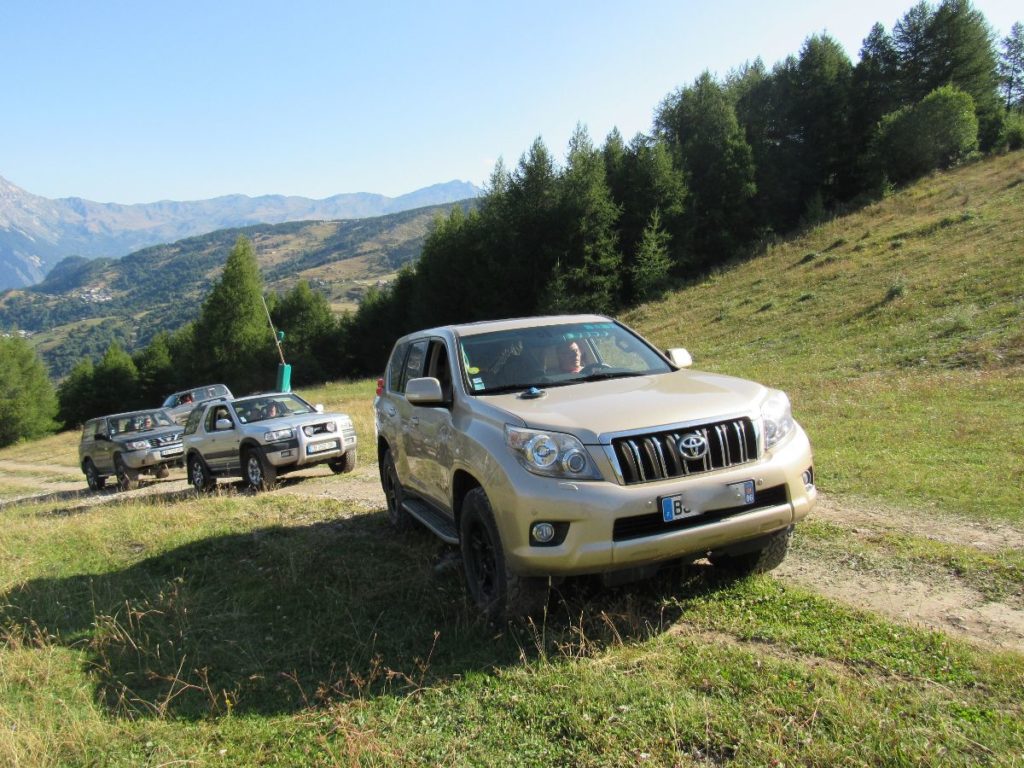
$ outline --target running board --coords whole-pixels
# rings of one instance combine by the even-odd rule
[[[403,509],[432,532],[444,542],[453,545],[458,545],[459,541],[458,534],[453,521],[437,511],[426,503],[418,499],[405,498],[402,503]]]

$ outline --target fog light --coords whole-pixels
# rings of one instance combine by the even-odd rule
[[[531,529],[531,536],[533,540],[539,543],[547,543],[553,540],[555,533],[555,528],[551,523],[545,522],[541,522],[533,525]]]
[[[802,474],[802,480],[805,486],[805,489],[809,491],[814,487],[814,472],[813,467],[808,467]]]

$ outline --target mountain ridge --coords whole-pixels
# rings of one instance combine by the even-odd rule
[[[457,180],[431,185],[393,198],[374,193],[343,193],[320,199],[280,195],[249,196],[237,193],[203,200],[183,201],[164,200],[135,204],[101,203],[78,197],[49,199],[29,192],[0,176],[0,289],[35,286],[62,259],[69,256],[119,258],[145,248],[221,230],[260,224],[277,224],[296,221],[364,219],[478,197],[483,191],[471,183]]]

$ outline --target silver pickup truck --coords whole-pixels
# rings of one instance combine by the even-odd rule
[[[340,413],[324,413],[322,407],[312,405],[294,393],[270,393],[229,400],[216,400],[200,405],[193,410],[185,426],[183,437],[189,483],[198,491],[212,491],[218,476],[241,476],[253,490],[270,490],[275,486],[277,477],[288,472],[326,463],[334,473],[351,472],[356,466],[356,433],[350,416]]]

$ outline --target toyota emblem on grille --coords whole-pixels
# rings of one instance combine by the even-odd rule
[[[709,447],[707,438],[697,433],[688,433],[679,438],[677,445],[680,452],[685,459],[692,460],[698,460],[703,458],[707,455]]]

